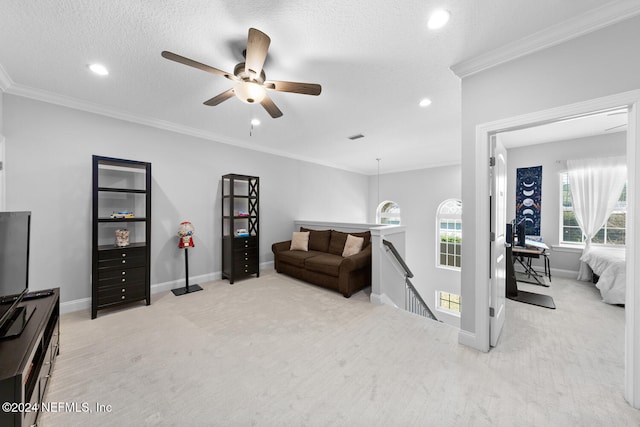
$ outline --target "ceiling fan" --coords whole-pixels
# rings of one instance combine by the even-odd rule
[[[318,96],[321,92],[320,84],[267,80],[263,67],[271,40],[266,34],[254,28],[249,28],[245,62],[238,63],[234,68],[233,74],[218,69],[168,51],[163,51],[161,54],[164,58],[208,72],[223,76],[235,83],[233,88],[219,94],[203,103],[208,106],[215,106],[234,96],[247,104],[260,103],[274,119],[284,115],[267,94],[268,90]]]

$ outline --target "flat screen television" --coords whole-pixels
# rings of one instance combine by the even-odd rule
[[[17,331],[10,332],[12,328],[12,323],[26,323],[28,319],[19,304],[24,296],[28,291],[30,231],[31,212],[0,212],[0,337],[15,335]],[[15,325],[20,329],[17,333],[21,332],[20,325]]]

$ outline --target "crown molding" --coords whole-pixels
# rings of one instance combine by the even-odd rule
[[[543,50],[620,22],[640,14],[640,3],[636,0],[624,0],[606,3],[587,12],[505,45],[499,48],[455,64],[449,68],[459,77],[465,78],[477,73],[535,52]]]
[[[12,80],[6,71],[0,63],[0,92],[5,92],[9,87],[13,85],[13,81]]]
[[[71,97],[14,83],[9,79],[10,83],[4,92],[9,94],[57,105],[129,122],[173,132],[206,140],[273,155],[320,165],[356,173],[363,174],[363,172],[329,162],[320,162],[316,159],[292,154],[284,151],[271,149],[247,143],[242,141],[204,130],[186,126],[175,123],[146,116],[133,114]],[[2,76],[2,70],[0,66],[0,79]]]

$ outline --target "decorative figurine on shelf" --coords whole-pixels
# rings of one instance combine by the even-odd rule
[[[190,222],[186,221],[180,224],[178,232],[178,236],[180,237],[179,244],[179,248],[184,248],[184,249],[195,246],[193,240],[193,235],[195,231],[193,226]]]
[[[112,220],[113,219],[124,219],[135,218],[135,216],[133,212],[127,211],[117,211],[119,212],[114,211],[111,215]]]
[[[178,248],[184,249],[185,263],[185,284],[184,288],[171,289],[174,295],[178,296],[202,290],[202,288],[198,285],[189,285],[188,254],[188,249],[195,246],[193,240],[193,235],[195,230],[192,224],[188,220],[180,223],[179,230],[178,228],[179,243]]]
[[[115,229],[116,246],[121,247],[125,247],[129,245],[129,230],[127,229],[117,229],[116,231]]]

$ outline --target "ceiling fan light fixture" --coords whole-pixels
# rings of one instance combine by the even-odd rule
[[[243,102],[250,104],[256,103],[260,103],[266,96],[266,92],[264,88],[259,84],[248,81],[242,81],[237,83],[234,87],[234,92],[237,97]]]
[[[428,28],[433,30],[442,28],[447,24],[450,18],[450,12],[444,9],[440,9],[433,12],[429,17],[427,24]]]

